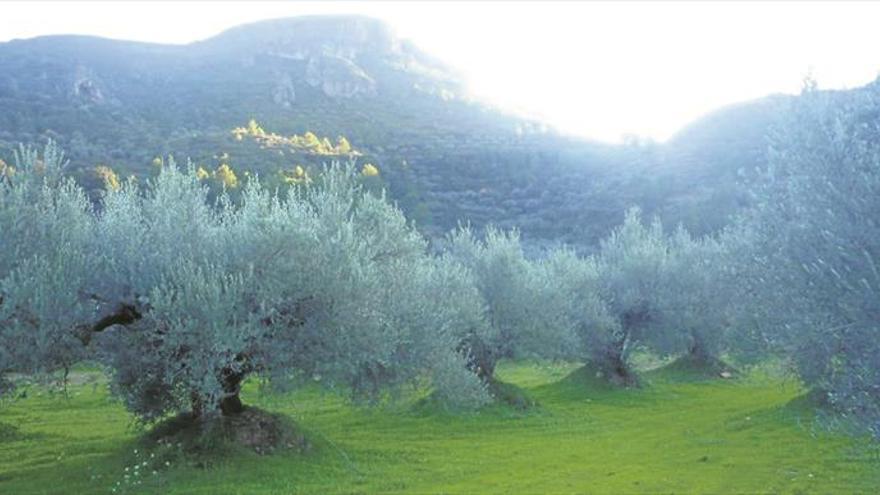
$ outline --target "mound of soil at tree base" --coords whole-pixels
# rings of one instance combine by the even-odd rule
[[[560,382],[566,385],[572,385],[583,388],[599,390],[608,390],[624,388],[637,388],[641,385],[637,375],[630,370],[608,370],[592,363],[588,363],[583,366],[574,370]]]
[[[487,390],[492,398],[492,401],[486,406],[507,406],[521,412],[528,411],[537,408],[539,405],[536,400],[529,396],[527,392],[518,386],[500,381],[492,378],[487,385]],[[413,406],[413,410],[422,414],[431,414],[437,411],[450,411],[451,406],[436,393],[434,392],[418,400]],[[456,408],[452,407],[452,411]]]
[[[488,387],[489,393],[497,402],[508,405],[518,410],[523,411],[537,407],[538,403],[532,398],[521,388],[515,385],[493,379],[489,382]]]
[[[245,407],[242,413],[228,416],[214,415],[203,418],[196,418],[190,414],[182,414],[158,424],[146,436],[147,443],[158,445],[179,445],[184,452],[194,454],[205,453],[209,454],[241,448],[245,448],[262,455],[270,454],[278,451],[294,449],[304,452],[309,450],[311,446],[309,441],[290,419],[282,415],[270,413],[253,407]]]
[[[682,356],[665,366],[657,370],[661,374],[682,379],[701,380],[717,379],[719,378],[728,379],[733,378],[739,375],[739,371],[719,358],[710,357],[706,358],[696,357],[689,354]]]

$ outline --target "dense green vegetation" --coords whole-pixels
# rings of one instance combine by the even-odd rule
[[[541,403],[541,408],[521,414],[500,406],[465,415],[451,415],[418,405],[418,393],[398,404],[378,409],[353,408],[343,397],[308,389],[289,394],[262,393],[253,383],[245,388],[246,401],[293,417],[310,441],[305,452],[293,449],[265,457],[243,451],[232,458],[217,455],[204,469],[169,450],[139,443],[140,430],[132,425],[124,409],[107,395],[105,379],[95,372],[76,372],[67,397],[38,386],[27,388],[27,397],[5,406],[0,413],[0,492],[17,494],[108,493],[120,481],[124,493],[286,494],[291,493],[671,493],[873,493],[880,480],[877,447],[816,429],[798,382],[759,370],[735,380],[697,380],[686,374],[663,370],[644,373],[647,386],[633,390],[614,390],[598,386],[578,373],[576,365],[500,363],[499,377],[524,389]],[[142,485],[125,484],[126,466],[130,480],[142,479]],[[135,477],[133,465],[146,461],[147,465]],[[162,454],[159,463],[149,455]]]

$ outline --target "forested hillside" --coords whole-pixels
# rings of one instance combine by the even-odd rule
[[[258,173],[264,179],[297,179],[331,161],[357,159],[359,166],[374,164],[380,182],[424,233],[435,236],[466,220],[479,227],[490,222],[504,228],[520,227],[527,243],[569,243],[588,249],[622,220],[627,207],[638,205],[648,214],[659,213],[670,225],[682,221],[696,233],[711,231],[725,224],[728,215],[749,201],[741,184],[763,165],[768,131],[787,97],[773,97],[724,109],[695,122],[663,145],[635,140],[616,146],[567,137],[539,123],[509,115],[469,98],[456,71],[397,37],[382,22],[358,16],[328,16],[272,20],[231,29],[210,39],[185,45],[158,45],[79,36],[53,36],[0,43],[0,157],[8,162],[17,143],[40,143],[52,137],[69,153],[75,177],[93,193],[102,186],[104,173],[94,167],[110,167],[119,177],[155,175],[155,165],[173,154],[180,163],[188,158],[211,175],[225,174],[224,164],[237,173]],[[270,135],[315,138],[318,145],[302,148],[233,133],[253,120]],[[354,153],[337,149],[341,136]]]

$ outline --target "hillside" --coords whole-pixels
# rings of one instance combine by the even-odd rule
[[[157,45],[79,36],[51,36],[0,43],[0,156],[8,161],[17,143],[38,143],[53,137],[67,150],[76,175],[94,189],[93,166],[108,165],[122,175],[148,176],[154,158],[171,154],[179,159],[188,158],[210,170],[224,164],[266,176],[301,165],[309,169],[345,156],[299,152],[289,147],[274,147],[236,138],[231,131],[255,119],[265,130],[285,136],[309,132],[332,141],[343,135],[359,153],[359,163],[375,163],[392,196],[425,232],[436,236],[462,221],[522,228],[527,240],[591,245],[623,218],[623,211],[634,203],[673,222],[683,221],[699,232],[722,226],[728,214],[744,203],[746,197],[737,182],[762,162],[765,147],[762,140],[784,98],[774,97],[721,110],[684,129],[668,143],[613,146],[564,136],[538,122],[517,118],[468,98],[457,72],[394,35],[382,22],[359,16],[323,16],[272,20],[233,28],[209,39],[185,45]]]

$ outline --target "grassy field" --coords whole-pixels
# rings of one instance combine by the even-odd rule
[[[262,394],[252,385],[244,396],[248,403],[290,416],[304,430],[312,445],[305,453],[293,450],[268,456],[247,453],[212,460],[206,468],[174,457],[149,457],[136,442],[141,433],[123,408],[110,398],[98,373],[81,373],[66,398],[39,388],[29,388],[28,397],[0,405],[0,492],[5,495],[95,493],[159,493],[188,494],[389,493],[705,493],[875,494],[880,486],[880,459],[875,448],[860,439],[818,432],[807,409],[792,403],[802,392],[798,384],[757,372],[735,380],[698,381],[664,371],[646,373],[646,386],[636,390],[610,390],[590,385],[569,365],[507,364],[498,371],[502,378],[525,389],[541,406],[526,413],[495,405],[477,413],[454,415],[415,407],[406,401],[378,409],[354,407],[335,395],[305,389],[288,395]]]

